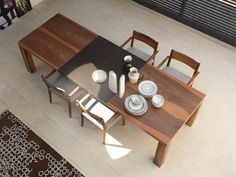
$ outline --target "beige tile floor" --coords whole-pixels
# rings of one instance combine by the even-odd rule
[[[41,137],[46,141],[70,162],[88,177],[120,177],[197,177],[201,176],[208,177],[236,177],[235,167],[236,163],[236,113],[235,109],[236,103],[236,52],[235,48],[166,17],[143,7],[131,1],[123,0],[44,0],[35,6],[33,10],[7,29],[0,32],[0,111],[8,109],[16,115]],[[39,76],[48,72],[50,68],[39,60],[35,60],[38,70],[33,74],[27,73],[17,45],[17,41],[58,12],[62,13],[115,43],[120,44],[131,35],[133,29],[141,31],[151,36],[160,42],[160,52],[157,57],[156,63],[160,62],[173,48],[193,57],[201,63],[200,74],[193,86],[207,94],[206,98],[194,126],[190,128],[186,126],[178,133],[171,146],[165,163],[161,168],[157,168],[152,162],[157,142],[130,122],[124,127],[119,124],[111,129],[108,135],[108,141],[111,145],[101,145],[101,131],[91,123],[86,122],[84,129],[79,126],[80,116],[78,111],[74,109],[73,119],[69,119],[66,104],[54,96],[54,104],[49,103],[46,89]]]

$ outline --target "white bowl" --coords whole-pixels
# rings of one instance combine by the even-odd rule
[[[127,55],[124,57],[124,61],[128,63],[132,61],[132,56],[131,55]]]
[[[156,94],[158,95],[154,95],[152,98],[152,102],[153,106],[159,108],[163,106],[164,102],[164,97],[160,95]]]
[[[104,81],[107,79],[107,75],[105,71],[101,70],[95,70],[92,74],[92,78],[95,82],[100,83],[106,82]]]

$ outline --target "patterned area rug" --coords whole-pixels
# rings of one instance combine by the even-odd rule
[[[15,116],[9,111],[4,111],[0,116],[0,177],[64,177],[85,177],[61,156],[45,142],[31,130]]]

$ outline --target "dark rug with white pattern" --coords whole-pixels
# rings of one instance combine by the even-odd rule
[[[85,177],[77,170],[44,141],[31,130],[14,115],[9,111],[7,110],[0,115],[0,177],[64,177]]]

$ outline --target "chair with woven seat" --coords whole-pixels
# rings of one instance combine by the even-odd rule
[[[157,68],[162,70],[164,72],[172,76],[186,84],[190,86],[192,86],[194,79],[198,76],[199,72],[198,70],[200,65],[200,63],[199,63],[190,57],[184,54],[179,52],[172,49],[169,57],[168,55],[157,67]],[[183,63],[189,67],[193,70],[193,74],[190,76],[171,66],[170,65],[170,64],[172,60],[176,60],[182,63]],[[165,62],[166,63],[167,61],[167,65],[163,68],[161,69],[161,68]]]
[[[126,40],[120,47],[124,48],[124,46],[130,42],[130,48],[129,46],[126,50],[142,59],[143,60],[149,63],[152,59],[152,62],[150,63],[154,64],[155,57],[158,52],[157,47],[158,49],[158,42],[153,39],[145,34],[138,32],[134,30],[133,33],[133,35]],[[150,54],[148,54],[142,50],[136,47],[134,47],[134,41],[137,40],[145,44],[153,49],[153,52]]]
[[[69,117],[73,116],[72,115],[72,105],[76,100],[77,99],[81,97],[81,92],[83,89],[79,87],[79,86],[69,79],[67,77],[63,76],[60,74],[55,70],[54,70],[45,76],[41,75],[42,79],[45,83],[48,89],[49,99],[50,103],[52,103],[52,94],[50,93],[53,93],[63,99],[67,101],[69,112]]]
[[[106,131],[111,127],[121,118],[123,119],[123,125],[125,125],[125,119],[120,115],[116,112],[100,101],[93,96],[88,93],[82,98],[75,101],[77,102],[76,104],[80,110],[81,112],[81,125],[83,128],[84,122],[84,118],[86,118],[89,120],[97,126],[102,129],[102,143],[105,144],[106,140]]]

